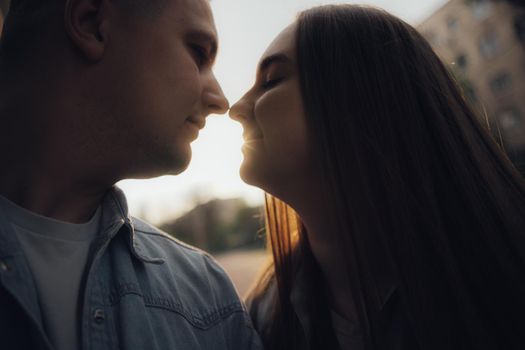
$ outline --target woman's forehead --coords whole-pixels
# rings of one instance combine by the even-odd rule
[[[285,28],[272,42],[268,47],[262,57],[261,62],[266,57],[272,56],[278,54],[284,54],[292,59],[295,55],[295,38],[296,24],[294,23]]]

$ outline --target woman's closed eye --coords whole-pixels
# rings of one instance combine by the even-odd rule
[[[279,84],[284,78],[282,77],[278,77],[280,78],[274,78],[265,80],[262,84],[261,86],[263,90],[267,90],[272,88]]]

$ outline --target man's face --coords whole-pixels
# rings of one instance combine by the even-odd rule
[[[217,35],[210,7],[207,0],[170,0],[160,14],[151,18],[136,18],[124,13],[115,15],[116,19],[112,24],[110,41],[105,56],[104,80],[107,84],[102,95],[105,113],[111,120],[104,126],[113,129],[110,144],[113,148],[106,151],[115,153],[125,168],[127,177],[147,177],[169,173],[174,174],[182,172],[188,165],[191,158],[190,143],[197,138],[199,129],[204,127],[205,117],[211,113],[225,113],[229,106],[212,71],[217,45]]]

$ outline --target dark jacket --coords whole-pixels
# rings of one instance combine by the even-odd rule
[[[379,287],[378,293],[382,305],[378,313],[370,321],[373,350],[419,350],[420,348],[417,343],[411,324],[405,312],[399,290],[395,284],[386,283]],[[300,348],[306,350],[328,350],[326,346],[319,347],[311,343],[310,336],[313,332],[314,321],[308,312],[308,305],[312,302],[307,291],[310,287],[306,284],[307,278],[301,278],[301,270],[296,276],[290,298],[301,329],[300,340]],[[246,300],[255,327],[263,339],[263,343],[267,343],[264,339],[270,326],[270,316],[274,300],[277,296],[277,285],[274,277],[266,293],[260,298]],[[356,350],[354,349],[344,349],[338,347],[342,350]]]

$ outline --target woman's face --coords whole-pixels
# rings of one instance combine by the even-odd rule
[[[241,177],[245,182],[259,187],[275,195],[279,196],[284,191],[291,191],[309,174],[311,158],[308,149],[308,143],[307,130],[300,90],[298,71],[295,48],[295,25],[291,25],[281,32],[267,49],[259,64],[255,84],[230,110],[230,117],[242,124],[244,131],[243,136],[245,141],[242,149],[244,157],[240,172]]]

